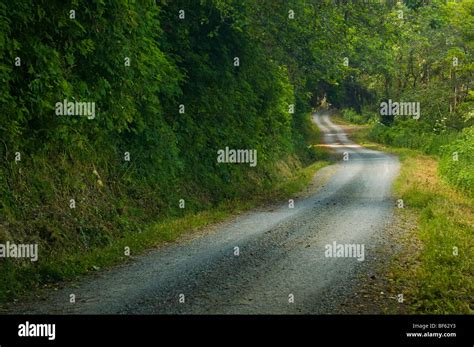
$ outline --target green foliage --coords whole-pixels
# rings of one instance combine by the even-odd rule
[[[375,124],[369,133],[369,138],[373,141],[390,145],[397,147],[404,147],[419,150],[427,154],[440,155],[442,152],[442,146],[449,144],[458,137],[458,133],[453,131],[449,132],[435,133],[429,131],[430,124],[415,120],[406,120],[402,121],[396,121],[393,126],[386,126],[380,123]]]
[[[341,114],[343,118],[349,122],[356,124],[366,124],[375,120],[375,119],[374,115],[369,112],[364,112],[361,114],[359,114],[351,108],[345,108],[341,110]]]
[[[449,182],[472,197],[474,194],[474,127],[470,127],[465,129],[460,137],[455,141],[443,147],[443,155],[440,162],[439,171],[447,180]]]
[[[390,119],[381,119],[385,125],[375,124],[370,133],[370,139],[395,146],[411,148],[442,157],[439,173],[448,181],[468,194],[472,194],[473,178],[472,141],[468,137],[472,135],[473,113],[472,74],[474,70],[473,57],[473,37],[472,24],[474,20],[474,6],[472,1],[448,2],[436,1],[426,4],[416,1],[405,1],[405,5],[398,5],[392,9],[393,18],[385,24],[386,52],[392,52],[382,58],[382,68],[377,74],[367,72],[356,81],[374,95],[374,99],[417,102],[420,104],[421,118],[417,121],[407,116],[395,116],[395,122]],[[452,160],[452,152],[462,153],[458,162]],[[403,20],[396,20],[396,11],[403,11]],[[372,111],[378,111],[378,103],[372,103]],[[351,115],[352,119],[357,120],[357,116]],[[466,128],[462,136],[461,131]]]
[[[356,20],[352,20],[351,25],[355,28],[359,28],[357,20],[366,19],[365,27],[373,28],[368,33],[363,30],[349,31],[352,36],[349,46],[349,65],[344,81],[328,89],[329,101],[340,108],[349,108],[355,111],[343,111],[346,119],[359,124],[365,119],[369,122],[372,118],[365,114],[380,113],[380,102],[386,100],[416,102],[420,104],[421,117],[419,122],[410,122],[407,115],[393,116],[380,116],[380,121],[394,129],[387,129],[378,124],[372,131],[372,138],[386,143],[420,149],[427,153],[440,154],[442,146],[457,138],[457,134],[464,128],[472,126],[473,116],[472,75],[474,70],[473,55],[473,37],[474,6],[472,1],[447,2],[439,1],[426,2],[410,0],[387,8],[376,28],[370,26],[372,16],[359,11]],[[363,43],[365,48],[359,47]]]

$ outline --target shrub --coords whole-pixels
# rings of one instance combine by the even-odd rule
[[[470,196],[474,196],[474,127],[469,127],[464,130],[459,138],[451,144],[442,147],[443,153],[439,167],[440,174],[449,182]]]

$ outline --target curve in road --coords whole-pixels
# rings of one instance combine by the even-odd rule
[[[359,275],[367,271],[366,260],[375,256],[377,237],[391,220],[394,204],[390,192],[392,183],[399,166],[396,158],[381,152],[366,149],[349,140],[341,128],[332,122],[327,111],[313,114],[313,119],[324,134],[324,142],[336,152],[341,158],[329,180],[314,193],[309,196],[295,200],[294,209],[287,204],[251,211],[217,226],[210,232],[168,245],[136,258],[134,262],[85,278],[76,286],[63,288],[47,297],[45,301],[22,307],[22,313],[108,314],[112,313],[149,314],[223,314],[338,313],[338,304],[351,293]],[[346,251],[345,257],[328,256],[335,244],[338,251],[342,245]],[[347,250],[355,250],[349,245],[364,247],[364,254],[348,254]],[[68,298],[71,293],[76,294],[76,304],[71,304]]]

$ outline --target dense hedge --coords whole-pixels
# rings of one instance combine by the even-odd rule
[[[457,131],[447,131],[440,133],[435,133],[431,131],[430,124],[421,122],[414,120],[405,120],[403,121],[397,121],[391,126],[386,126],[381,123],[376,123],[369,134],[370,138],[375,141],[395,146],[416,149],[428,154],[441,155],[443,151],[442,146],[449,144],[460,136]]]
[[[470,127],[465,129],[457,140],[450,144],[443,147],[443,156],[439,168],[441,174],[451,183],[459,188],[470,196],[474,196],[474,127]]]

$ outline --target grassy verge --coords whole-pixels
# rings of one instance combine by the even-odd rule
[[[0,267],[0,302],[5,302],[26,294],[31,294],[33,288],[53,286],[59,281],[71,279],[87,273],[128,261],[135,256],[153,248],[178,239],[181,235],[223,220],[233,215],[261,205],[284,200],[303,190],[311,181],[316,172],[330,162],[323,160],[314,161],[305,167],[293,164],[298,161],[298,157],[289,157],[290,166],[283,162],[275,164],[281,167],[280,171],[283,178],[273,185],[260,189],[255,188],[255,193],[249,197],[222,201],[220,204],[197,212],[192,210],[180,216],[163,217],[153,222],[141,225],[138,232],[134,229],[123,233],[119,238],[113,238],[104,246],[91,247],[87,250],[76,248],[72,244],[70,252],[63,252],[41,258],[38,262],[32,263],[28,260],[10,259],[3,261]],[[305,135],[306,144],[310,145],[320,140],[316,127],[311,127]],[[321,153],[315,153],[316,158],[325,158]],[[126,254],[126,250],[130,250],[130,256]]]
[[[396,288],[395,292],[404,294],[407,313],[436,314],[472,314],[474,309],[473,289],[474,279],[474,222],[473,199],[455,189],[438,176],[438,159],[415,150],[382,145],[370,141],[368,137],[370,127],[360,127],[352,135],[353,140],[369,148],[377,149],[397,155],[401,162],[401,170],[394,186],[394,194],[404,202],[404,208],[398,212],[414,216],[417,222],[413,231],[409,231],[404,239],[399,241],[404,244],[403,250],[388,270],[387,276]]]

